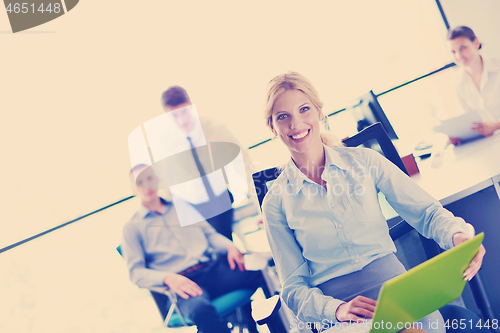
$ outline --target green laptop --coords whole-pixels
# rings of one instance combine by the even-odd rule
[[[376,332],[393,333],[409,327],[413,323],[442,307],[460,296],[466,283],[463,274],[472,259],[477,253],[484,237],[483,232],[473,238],[451,249],[446,251],[400,275],[385,282],[380,291],[373,319],[365,324],[352,323],[347,326],[358,326],[348,328],[347,331],[366,332]],[[326,331],[333,333],[339,330],[345,331],[344,326],[334,327]]]

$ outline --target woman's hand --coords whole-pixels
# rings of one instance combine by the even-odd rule
[[[473,122],[473,126],[471,128],[472,130],[477,132],[484,136],[488,136],[492,134],[497,130],[500,129],[500,122]]]
[[[376,302],[375,300],[362,296],[358,296],[348,302],[341,304],[337,309],[335,314],[338,321],[353,321],[364,320],[367,318],[372,318],[375,310]]]
[[[227,251],[227,259],[231,270],[234,270],[237,265],[240,271],[245,271],[244,261],[244,257],[242,253],[239,251],[235,245],[232,244],[228,246]]]
[[[480,268],[482,264],[483,258],[486,252],[484,247],[481,243],[481,245],[478,252],[475,257],[471,261],[469,267],[465,270],[464,274],[464,278],[469,281],[473,278]],[[470,239],[471,237],[462,232],[458,232],[453,235],[453,241],[454,247]]]

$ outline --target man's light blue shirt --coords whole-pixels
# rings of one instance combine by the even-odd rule
[[[168,272],[178,273],[196,264],[210,260],[207,251],[210,247],[218,253],[225,253],[232,242],[217,232],[208,222],[204,221],[185,227],[180,226],[176,210],[181,210],[187,214],[200,215],[190,204],[180,200],[176,201],[175,208],[171,203],[161,199],[167,210],[162,214],[150,210],[142,204],[139,210],[123,228],[122,252],[130,274],[130,280],[140,287],[146,288],[158,286],[164,286],[164,280]]]
[[[311,180],[300,171],[291,159],[268,191],[263,203],[263,212],[266,230],[282,286],[282,299],[300,320],[307,322],[336,321],[335,314],[337,307],[344,302],[324,295],[317,285],[336,277],[360,270],[374,260],[396,251],[378,201],[378,192],[382,192],[387,200],[400,216],[426,237],[434,239],[444,249],[453,248],[452,237],[455,232],[466,232],[466,225],[463,219],[455,217],[390,161],[377,152],[366,148],[331,148],[325,145],[325,168],[320,177],[326,182],[328,190]]]

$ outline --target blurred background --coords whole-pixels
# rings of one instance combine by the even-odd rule
[[[346,110],[329,118],[330,128],[341,138],[356,134],[356,122],[352,110],[357,97],[373,90],[400,139],[398,145],[402,154],[433,134],[432,129],[442,119],[461,112],[452,92],[453,67],[395,90],[391,89],[449,64],[452,60],[445,43],[446,27],[436,0],[275,1],[217,2],[191,1],[150,1],[144,2],[83,0],[70,12],[55,20],[23,32],[12,34],[6,12],[0,12],[0,33],[2,60],[0,87],[1,136],[0,249],[4,247],[131,195],[127,176],[130,165],[127,138],[134,128],[163,113],[160,103],[160,94],[174,83],[186,88],[200,115],[213,118],[227,126],[238,138],[243,146],[250,147],[271,137],[262,115],[267,82],[274,76],[289,70],[301,72],[315,85],[325,103],[324,112],[329,113]],[[155,305],[147,291],[139,289],[129,281],[124,261],[115,250],[121,239],[121,228],[139,207],[138,199],[132,199],[45,236],[0,254],[0,332],[151,332],[164,330]],[[485,54],[500,55],[500,23],[497,19],[500,3],[496,0],[440,0],[450,26],[468,25],[477,33]],[[288,155],[287,150],[275,140],[250,150],[256,171],[283,163]]]

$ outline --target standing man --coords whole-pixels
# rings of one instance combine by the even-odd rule
[[[211,166],[209,161],[201,159],[196,152],[196,147],[202,147],[211,142],[232,142],[239,146],[238,141],[225,127],[215,122],[211,119],[199,118],[193,105],[185,89],[179,86],[172,86],[162,94],[161,102],[165,112],[170,115],[182,134],[176,139],[164,144],[168,150],[173,151],[189,150],[193,152],[191,161],[187,161],[197,169],[201,176],[207,173],[206,177],[196,179],[188,184],[184,184],[183,192],[174,188],[170,189],[173,195],[191,203],[210,224],[214,227],[216,231],[232,240],[233,210],[229,203],[233,203],[233,195],[238,203],[248,194],[244,191],[252,188],[252,181],[248,174],[250,170],[250,159],[245,148],[241,150],[247,174],[241,176],[241,187],[231,188],[232,193],[228,191],[225,183],[218,180],[216,174],[210,174]]]
[[[219,234],[205,221],[181,228],[176,211],[182,210],[184,214],[199,214],[192,206],[182,201],[177,201],[175,206],[157,195],[157,190],[159,181],[152,168],[145,165],[138,165],[131,170],[130,175],[131,186],[134,193],[141,201],[140,209],[124,227],[123,231],[122,252],[128,266],[131,281],[139,287],[146,288],[167,286],[179,296],[178,305],[183,315],[189,318],[203,333],[213,333],[230,332],[226,324],[216,311],[210,300],[232,291],[243,288],[257,288],[264,283],[260,271],[245,271],[243,256],[230,240]],[[248,303],[246,319],[251,333],[258,332],[249,314],[250,308]],[[219,256],[213,261],[209,253],[212,248]]]

